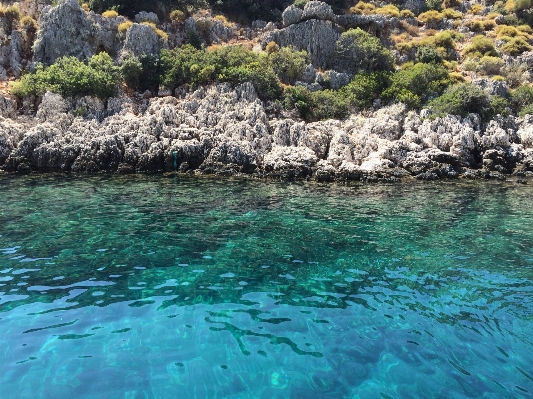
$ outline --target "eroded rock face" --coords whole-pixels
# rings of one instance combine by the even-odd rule
[[[142,55],[158,55],[161,48],[159,37],[151,26],[135,23],[128,29],[123,51],[130,53],[138,57]]]
[[[284,27],[301,22],[303,18],[303,10],[292,5],[287,8],[286,8],[282,14],[282,22]]]
[[[509,93],[508,85],[504,82],[498,81],[486,78],[473,79],[472,83],[480,88],[486,92],[490,95],[497,95],[503,97],[507,97]]]
[[[430,120],[398,103],[370,112],[351,115],[346,121],[332,120],[310,123],[282,117],[269,117],[251,84],[247,83],[234,88],[227,84],[202,87],[180,99],[169,96],[147,100],[145,105],[136,105],[128,99],[108,99],[107,107],[99,100],[85,97],[74,102],[52,93],[45,94],[32,123],[0,118],[0,163],[4,170],[15,172],[41,171],[108,172],[121,173],[169,171],[226,174],[243,173],[272,178],[312,178],[322,181],[370,180],[392,180],[410,176],[426,180],[464,176],[492,178],[502,178],[511,173],[523,176],[533,175],[533,117],[497,117],[484,125],[476,113],[463,118],[452,116]]]
[[[94,54],[93,47],[93,27],[85,12],[81,7],[77,0],[60,0],[59,5],[43,13],[39,22],[40,29],[37,33],[34,49],[34,61],[48,65],[54,63],[56,59],[65,56],[74,56],[80,59],[85,59],[90,57]]]
[[[276,42],[281,47],[292,46],[298,49],[307,51],[314,66],[325,68],[335,48],[336,42],[341,35],[335,30],[331,21],[327,21],[311,19],[297,24],[291,25],[286,28],[269,32],[263,37],[262,44],[264,49],[268,43],[272,41]]]
[[[304,6],[302,18],[304,20],[310,19],[329,20],[335,23],[336,17],[331,7],[326,3],[319,1],[310,1]]]
[[[45,7],[52,5],[53,0],[25,0],[20,3],[20,8],[23,14],[28,15],[35,19],[39,19],[42,12]]]
[[[0,116],[6,118],[14,118],[16,115],[17,105],[15,101],[13,99],[0,95]]]

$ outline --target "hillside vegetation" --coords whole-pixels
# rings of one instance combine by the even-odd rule
[[[530,67],[533,63],[533,9],[530,0],[499,1],[488,7],[473,3],[466,7],[460,0],[428,1],[390,4],[363,2],[326,1],[332,8],[323,3],[298,0],[282,14],[286,1],[217,0],[163,0],[159,1],[91,0],[80,4],[90,21],[99,13],[117,26],[111,32],[117,50],[99,47],[91,58],[69,53],[57,58],[52,64],[27,62],[20,72],[21,77],[10,85],[10,92],[21,99],[51,91],[67,96],[91,95],[105,99],[123,93],[172,93],[218,82],[242,83],[251,81],[262,100],[271,102],[273,109],[295,110],[306,120],[344,118],[354,111],[401,101],[412,108],[428,108],[432,117],[450,113],[464,116],[475,111],[486,121],[496,115],[525,114],[533,109]],[[0,9],[0,15],[7,29],[23,34],[28,43],[26,57],[31,57],[33,42],[42,42],[45,29],[38,27],[34,19],[23,15],[18,8],[12,6]],[[152,47],[159,50],[145,54],[127,47],[134,20],[150,27],[156,34]],[[297,42],[287,43],[281,39],[284,31],[304,32],[311,25],[331,35],[335,40],[327,42],[320,37],[309,37],[325,54],[317,54]],[[266,22],[250,24],[257,19],[275,21],[265,28]],[[145,20],[139,21],[139,11],[152,11],[157,14],[143,13]],[[327,60],[319,66],[315,61],[318,56]]]

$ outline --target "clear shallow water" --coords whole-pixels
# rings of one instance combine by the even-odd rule
[[[0,398],[423,398],[533,398],[533,187],[486,183],[421,183],[348,187],[242,181],[135,176],[134,177],[0,177]]]

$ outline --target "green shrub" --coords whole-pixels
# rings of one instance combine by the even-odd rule
[[[205,44],[202,38],[199,33],[196,30],[192,29],[188,31],[188,41],[190,45],[199,50],[204,48]]]
[[[532,1],[530,0],[514,0],[514,11],[516,12],[525,10],[531,7],[532,3]]]
[[[190,45],[185,45],[171,51],[165,50],[161,51],[161,64],[160,68],[161,78],[161,83],[167,87],[172,89],[181,85],[188,85],[192,87],[217,81],[239,84],[250,81],[256,89],[259,96],[266,100],[279,98],[282,93],[281,84],[269,61],[266,54],[259,54],[240,46],[227,46],[215,48],[211,50],[197,49]]]
[[[480,58],[484,56],[488,56],[497,57],[498,55],[496,49],[492,40],[482,35],[479,35],[474,37],[469,47],[468,45],[462,53],[467,57],[476,57]]]
[[[384,90],[390,85],[390,73],[386,72],[375,72],[373,73],[360,73],[355,76],[348,85],[342,88],[341,91],[347,102],[352,106],[361,109],[372,107],[373,100],[379,98]]]
[[[285,108],[290,109],[297,109],[300,114],[300,116],[306,120],[310,120],[313,116],[313,108],[314,106],[312,92],[306,88],[302,86],[297,86],[295,87],[289,87],[284,91],[283,101]]]
[[[514,37],[500,48],[503,52],[512,56],[516,56],[522,54],[523,52],[531,50],[532,46],[528,43],[521,37]]]
[[[490,97],[491,116],[492,115],[497,115],[499,114],[503,116],[508,116],[510,113],[510,106],[511,104],[508,99],[505,98],[498,95],[494,95]]]
[[[362,72],[384,71],[388,71],[392,70],[394,65],[392,53],[382,46],[378,38],[358,28],[355,28],[343,33],[337,42],[335,51],[332,58],[332,66],[336,71],[354,74]]]
[[[520,111],[526,107],[533,105],[533,87],[528,85],[524,85],[526,86],[522,86],[511,92],[511,102],[513,109],[516,112],[520,113]]]
[[[423,63],[442,63],[443,59],[439,52],[438,52],[436,48],[429,46],[423,46],[418,48],[415,56],[416,62]]]
[[[485,120],[489,118],[493,115],[493,109],[491,104],[491,100],[488,94],[478,87],[469,83],[465,83],[451,86],[439,97],[431,101],[428,105],[434,116],[458,115],[464,117],[471,113],[477,113]]]
[[[431,10],[426,12],[422,13],[417,17],[419,21],[425,23],[423,24],[435,25],[442,21],[444,17],[441,13],[435,10]]]
[[[524,117],[526,115],[533,115],[533,104],[530,104],[521,109],[518,114],[520,117]]]
[[[288,87],[285,91],[283,100],[285,107],[290,109],[294,108],[298,110],[302,118],[308,121],[328,119],[334,118],[339,119],[345,118],[348,114],[348,104],[346,99],[340,91],[328,90],[313,92],[302,86]]]
[[[51,91],[66,96],[88,95],[103,98],[107,98],[115,94],[116,88],[119,81],[119,72],[118,68],[114,66],[111,57],[106,53],[101,53],[90,58],[87,63],[80,61],[74,57],[63,57],[58,59],[55,64],[45,68],[41,63],[37,66],[34,72],[26,74],[19,80],[13,83],[10,88],[11,93],[22,98],[29,95],[42,95],[47,91]]]
[[[119,15],[117,11],[113,10],[108,10],[102,13],[102,15],[103,17],[108,18],[114,18],[118,16]]]
[[[29,16],[25,16],[21,18],[20,22],[20,26],[26,31],[30,33],[34,33],[37,32],[38,28],[38,24],[37,23],[34,19]]]
[[[295,7],[303,9],[305,6],[309,1],[310,0],[295,0],[293,4]]]
[[[391,76],[391,86],[383,92],[384,97],[405,103],[411,107],[418,107],[424,103],[431,96],[439,95],[449,83],[448,76],[448,72],[444,66],[440,64],[431,64],[417,63],[411,67],[397,72]]]
[[[480,59],[479,63],[478,68],[480,72],[486,75],[500,75],[501,71],[505,64],[505,63],[501,58],[489,56],[485,56]]]
[[[270,62],[274,71],[282,82],[293,85],[297,78],[302,74],[306,67],[307,63],[307,51],[299,51],[292,47],[284,47],[276,51],[272,52],[269,57]]]
[[[160,62],[159,57],[152,55],[142,55],[139,57],[129,54],[124,60],[120,68],[120,72],[123,79],[127,86],[134,90],[141,91],[149,90],[153,91],[157,91],[160,83],[161,72],[160,71]]]
[[[143,70],[142,64],[138,58],[130,53],[124,60],[120,68],[121,75],[123,79],[127,86],[135,90],[139,89],[140,80]]]
[[[4,9],[4,15],[7,19],[11,21],[18,20],[20,19],[20,12],[19,8],[15,5],[11,5],[13,6],[9,6]]]
[[[174,10],[170,13],[170,17],[171,21],[175,23],[184,22],[186,18],[186,16],[184,12],[180,10]]]
[[[243,65],[228,68],[223,72],[224,80],[233,83],[234,85],[249,82],[253,84],[257,92],[258,96],[264,100],[271,100],[279,98],[282,94],[283,91],[281,85],[277,76],[273,70],[268,64],[267,60],[259,60]]]
[[[438,11],[442,9],[442,3],[444,3],[440,0],[426,0],[426,5],[429,10],[434,10]]]

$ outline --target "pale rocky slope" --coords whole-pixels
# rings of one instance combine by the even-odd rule
[[[223,174],[244,173],[262,177],[285,178],[311,178],[321,181],[371,180],[390,180],[410,176],[425,179],[468,177],[503,178],[508,174],[528,177],[533,171],[533,117],[519,118],[498,118],[482,127],[478,116],[473,114],[463,120],[452,116],[425,121],[417,112],[407,112],[403,104],[397,104],[363,115],[357,114],[344,121],[331,120],[313,123],[301,122],[265,107],[250,83],[233,89],[228,83],[199,89],[181,99],[169,96],[147,100],[137,105],[126,99],[110,99],[106,109],[101,102],[85,98],[72,105],[52,92],[45,95],[35,118],[0,119],[0,165],[5,171],[24,173],[32,171],[87,172],[115,172],[122,173],[170,171]],[[71,110],[82,104],[90,111],[85,118],[73,116]],[[9,101],[3,101],[3,113],[12,112]]]
[[[372,180],[390,180],[411,176],[423,179],[466,177],[503,178],[507,175],[528,176],[533,173],[533,117],[498,117],[484,125],[474,113],[463,119],[453,116],[429,120],[426,111],[408,111],[401,103],[353,115],[347,119],[308,123],[272,104],[264,104],[249,83],[233,89],[228,83],[202,88],[188,94],[163,92],[108,99],[106,103],[90,98],[65,99],[48,92],[43,99],[26,98],[17,105],[13,99],[0,95],[0,169],[9,172],[27,173],[33,171],[134,173],[139,172],[179,171],[184,173],[249,174],[256,176],[279,178],[311,178],[323,181]],[[49,8],[47,0],[28,0],[23,2],[34,15],[40,15],[40,28],[36,35],[32,58],[25,58],[31,38],[16,30],[0,46],[0,80],[19,75],[21,70],[38,61],[50,63],[64,54],[86,58],[104,48],[119,62],[124,53],[144,54],[157,53],[161,48],[178,46],[186,39],[185,31],[198,26],[192,17],[179,27],[161,24],[169,36],[168,41],[159,38],[149,26],[135,24],[123,35],[117,30],[124,17],[105,18],[97,14],[83,12],[76,0],[61,0],[59,7]],[[284,12],[282,26],[256,21],[246,30],[226,26],[215,19],[206,33],[208,43],[214,43],[249,38],[264,46],[271,41],[307,50],[314,65],[310,64],[300,79],[300,83],[321,90],[320,83],[326,75],[331,87],[340,87],[352,77],[333,71],[318,74],[317,69],[328,62],[324,55],[330,53],[342,29],[360,26],[386,39],[398,24],[398,19],[379,15],[354,15],[336,16],[325,3],[310,2],[304,10],[289,8]],[[481,82],[485,90],[498,89],[503,84],[493,81],[486,87]],[[85,117],[75,117],[77,108],[87,110]],[[0,17],[0,31],[7,29]],[[158,17],[146,14],[142,19]]]

